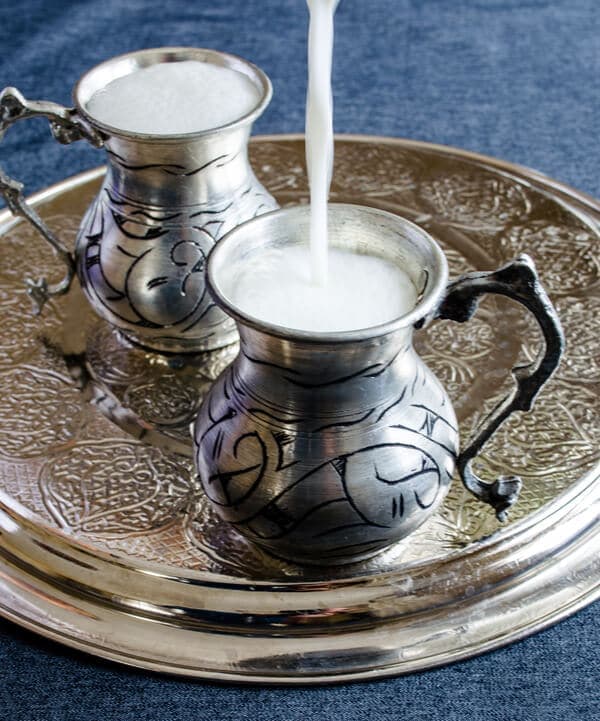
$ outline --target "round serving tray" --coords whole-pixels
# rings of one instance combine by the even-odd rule
[[[510,420],[485,449],[480,471],[519,473],[525,482],[521,497],[503,526],[456,481],[439,513],[412,536],[366,563],[338,568],[298,568],[254,549],[210,513],[193,472],[188,427],[207,388],[236,351],[235,347],[191,359],[162,357],[126,344],[90,311],[78,287],[34,317],[24,286],[25,276],[60,276],[60,266],[29,225],[1,212],[0,334],[0,614],[42,634],[94,654],[136,666],[211,679],[271,683],[317,683],[393,675],[423,669],[472,656],[537,631],[592,601],[600,592],[599,469],[600,293],[598,202],[530,170],[455,149],[396,139],[338,136],[331,200],[365,204],[392,210],[422,225],[442,244],[454,275],[476,268],[492,268],[524,251],[531,254],[563,320],[567,338],[566,356],[532,412]],[[464,440],[482,416],[505,393],[512,365],[535,354],[540,341],[535,328],[509,300],[487,299],[470,325],[436,323],[418,335],[418,349],[453,397]],[[303,140],[299,135],[256,138],[250,148],[256,173],[282,205],[307,201]],[[73,241],[79,220],[100,184],[102,167],[67,180],[34,196],[33,202],[48,224],[65,239]]]

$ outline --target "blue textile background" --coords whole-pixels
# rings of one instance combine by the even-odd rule
[[[528,165],[600,197],[600,5],[592,0],[341,0],[337,20],[334,81],[336,131],[411,137],[463,147]],[[436,721],[556,721],[600,718],[599,657],[595,641],[600,627],[599,603],[553,628],[503,650],[442,669],[393,680],[329,688],[277,689],[226,687],[157,676],[98,661],[36,637],[0,620],[0,720],[106,720],[259,718],[272,719],[402,719]],[[275,85],[274,102],[255,128],[258,133],[294,132],[303,130],[307,14],[304,0],[23,0],[18,3],[0,0],[0,85],[15,84],[28,96],[68,103],[72,86],[84,71],[105,58],[138,48],[165,45],[207,46],[227,50],[251,59],[266,70]],[[53,142],[43,121],[35,121],[11,130],[0,148],[2,165],[26,182],[30,192],[102,162],[102,155],[80,142],[66,149]]]

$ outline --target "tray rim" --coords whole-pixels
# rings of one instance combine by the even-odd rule
[[[223,682],[234,682],[240,684],[299,685],[318,684],[336,684],[350,681],[383,678],[431,669],[477,656],[507,645],[551,626],[592,602],[600,596],[600,589],[597,585],[540,619],[536,618],[534,623],[520,627],[514,632],[491,638],[487,642],[478,644],[475,649],[469,646],[410,662],[402,661],[384,668],[372,668],[366,671],[319,674],[292,674],[278,676],[237,672],[224,672],[158,660],[120,651],[116,648],[100,644],[92,640],[84,641],[74,635],[70,635],[38,622],[25,615],[6,607],[4,603],[0,603],[0,615],[22,626],[43,636],[89,654],[134,667],[170,674]],[[587,558],[594,558],[594,553],[586,554],[586,547],[592,545],[596,559],[599,551],[598,534],[591,531],[583,539],[583,555]],[[23,591],[27,587],[29,579],[25,573],[22,580],[16,575],[17,585]],[[0,568],[0,590],[5,586]],[[33,595],[39,595],[40,583],[37,588],[33,587]],[[599,568],[597,560],[595,570]],[[78,613],[86,613],[78,609]]]
[[[470,159],[494,171],[509,174],[523,183],[535,182],[580,203],[596,214],[600,214],[600,203],[591,196],[529,168],[476,153],[442,145],[391,137],[360,135],[336,135],[336,140],[354,142],[392,144]],[[487,539],[472,544],[467,554],[481,553],[524,533],[540,520],[549,517],[556,510],[568,508],[572,500],[592,490],[600,475],[600,463],[552,500],[533,513]],[[548,626],[591,602],[600,595],[600,584],[548,616],[500,642],[496,639],[481,646],[476,652],[460,653],[453,659],[446,658],[430,664],[419,664],[418,669],[428,668],[475,655],[511,642]],[[72,189],[100,178],[104,172],[104,165],[64,179],[32,195],[30,199],[36,205]],[[0,614],[41,634],[88,652],[90,645],[40,625],[18,614],[0,603]],[[174,669],[172,672],[238,682],[307,683],[306,679],[287,677],[245,677],[229,673],[211,673],[206,671]],[[10,509],[41,530],[56,536],[70,548],[85,550],[86,544],[73,539],[61,530],[39,522],[33,513],[11,499]],[[386,668],[334,678],[330,675],[310,677],[312,682],[336,682],[359,678],[395,675],[416,670],[415,668]],[[120,653],[102,647],[94,649],[94,654],[133,665],[163,671],[170,671],[162,663],[139,659],[129,660]],[[161,577],[169,568],[172,573],[174,567],[119,555],[128,566],[134,565],[136,570],[155,573]],[[191,577],[200,582],[209,582],[215,578],[226,579],[238,587],[242,581],[232,576],[201,571],[185,571],[186,579]],[[252,143],[271,142],[302,141],[303,134],[253,136]],[[19,221],[7,209],[0,211],[0,233],[5,234]],[[277,585],[292,589],[300,584],[305,589],[310,581],[278,581]],[[94,549],[94,557],[104,557],[106,562],[115,562],[115,555]],[[459,550],[443,557],[444,562],[466,557],[465,553]],[[403,566],[402,571],[428,565],[426,559]],[[352,585],[373,579],[373,574],[352,577]],[[344,586],[344,578],[326,582],[330,586]],[[274,581],[257,581],[251,585],[270,587]],[[591,531],[587,534],[593,542],[597,533]],[[0,507],[4,505],[1,501],[7,495],[0,491]],[[388,571],[383,576],[393,575],[396,571]],[[595,528],[600,524],[596,517]],[[221,580],[219,586],[227,585]]]

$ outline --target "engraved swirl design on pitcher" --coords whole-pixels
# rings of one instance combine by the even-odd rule
[[[471,160],[404,144],[344,141],[337,141],[338,167],[344,168],[335,200],[386,207],[422,224],[447,251],[452,275],[476,268],[492,268],[524,248],[533,255],[543,281],[552,287],[568,340],[564,360],[531,415],[521,414],[502,428],[483,454],[484,464],[492,458],[524,475],[523,495],[511,514],[511,524],[528,516],[577,481],[598,459],[600,412],[597,402],[600,374],[595,348],[600,331],[599,292],[596,269],[587,250],[599,248],[598,214],[570,198],[571,210],[533,179],[524,182]],[[161,514],[164,497],[122,480],[124,488],[147,507],[135,531],[126,523],[127,506],[120,493],[106,494],[107,479],[84,490],[81,479],[59,496],[72,498],[72,509],[60,501],[51,515],[44,502],[51,467],[63,474],[82,465],[81,444],[92,443],[85,462],[89,471],[106,467],[107,448],[96,442],[113,438],[116,446],[133,443],[129,435],[109,421],[81,395],[58,351],[48,350],[47,342],[66,353],[85,352],[85,344],[73,350],[65,340],[66,330],[94,324],[92,311],[80,300],[69,302],[69,297],[52,302],[41,317],[32,317],[21,279],[60,268],[25,223],[11,229],[0,274],[0,306],[3,320],[0,335],[1,430],[0,489],[46,522],[71,529],[68,533],[101,550],[187,568],[248,577],[303,577],[307,572],[257,551],[217,518],[195,494],[191,459],[164,450],[148,449],[149,454],[165,453],[178,489]],[[516,312],[505,330],[494,314],[495,301],[488,299],[470,325],[435,324],[419,334],[419,352],[450,392],[465,438],[478,419],[484,396],[491,406],[504,392],[497,382],[517,357],[529,358],[537,339],[523,348],[515,339]],[[401,562],[442,556],[496,531],[500,527],[492,513],[472,499],[456,481],[433,519],[387,552],[361,566],[363,572],[387,570]],[[281,203],[299,202],[306,197],[304,147],[300,140],[255,141],[249,145],[253,167]],[[72,237],[82,214],[100,185],[94,181],[43,203],[44,218],[59,235]],[[144,385],[151,377],[147,359],[137,355],[128,362],[128,346],[121,346],[118,362],[107,357],[102,372],[121,389]],[[107,534],[86,522],[85,501],[111,520]],[[565,285],[553,269],[558,245],[570,256],[561,267]],[[353,183],[355,157],[367,158]],[[141,461],[148,446],[138,444],[134,453]],[[387,180],[394,164],[401,180]],[[102,345],[96,348],[96,367],[101,367]],[[34,399],[40,395],[40,419]],[[171,412],[179,414],[182,406],[174,404]],[[49,366],[56,374],[46,380]],[[499,309],[510,313],[508,302]],[[164,397],[155,408],[165,408]],[[376,193],[385,186],[385,198]]]
[[[213,302],[207,290],[204,277],[207,256],[216,241],[241,221],[275,208],[274,200],[259,186],[251,182],[218,206],[212,205],[170,209],[137,204],[119,196],[115,190],[104,187],[84,219],[78,240],[78,274],[92,303],[107,319],[124,330],[164,331],[166,335],[194,338],[198,336],[210,336],[210,328],[224,322],[226,318]]]
[[[414,373],[397,392],[397,397],[370,408],[359,408],[330,422],[295,415],[258,400],[244,391],[244,381],[237,362],[221,377],[202,409],[195,437],[198,466],[204,491],[224,518],[261,545],[274,550],[278,555],[332,560],[372,553],[420,525],[445,495],[458,450],[458,431],[454,414],[440,385],[417,359]],[[252,358],[242,346],[242,358],[253,366],[269,366],[274,383],[286,382],[302,390],[306,407],[311,407],[311,399],[324,388],[335,386],[341,391],[357,382],[378,383],[385,374],[394,373],[393,362],[401,355],[397,351],[391,362],[378,362],[353,373],[315,381],[291,367],[279,366]],[[296,460],[295,448],[310,442],[310,461]],[[333,457],[329,448],[344,449]]]

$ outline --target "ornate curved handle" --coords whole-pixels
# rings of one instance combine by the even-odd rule
[[[97,147],[101,147],[103,143],[102,137],[79,117],[74,109],[70,109],[55,103],[44,101],[27,101],[16,88],[7,87],[0,94],[0,141],[8,128],[18,120],[34,117],[43,117],[48,118],[53,135],[61,144],[67,144],[84,138]],[[34,209],[26,201],[23,195],[23,184],[11,178],[0,167],[0,192],[13,214],[22,217],[30,222],[50,244],[58,256],[65,264],[67,269],[64,279],[50,286],[45,278],[35,279],[26,279],[27,292],[34,302],[38,314],[50,297],[67,293],[75,273],[75,264],[73,256],[48,227]]]
[[[499,520],[504,521],[507,516],[507,511],[516,501],[522,485],[521,479],[516,476],[501,476],[491,483],[483,481],[471,470],[471,463],[488,440],[513,411],[529,411],[537,395],[558,366],[564,347],[564,336],[557,313],[540,282],[532,259],[526,255],[520,255],[517,259],[495,271],[470,273],[449,284],[446,295],[438,309],[436,317],[462,322],[469,320],[475,313],[482,295],[489,293],[504,295],[521,303],[533,313],[544,335],[545,348],[538,358],[529,364],[513,368],[512,373],[517,386],[488,416],[479,430],[459,456],[457,466],[465,487],[479,499],[493,507]]]

